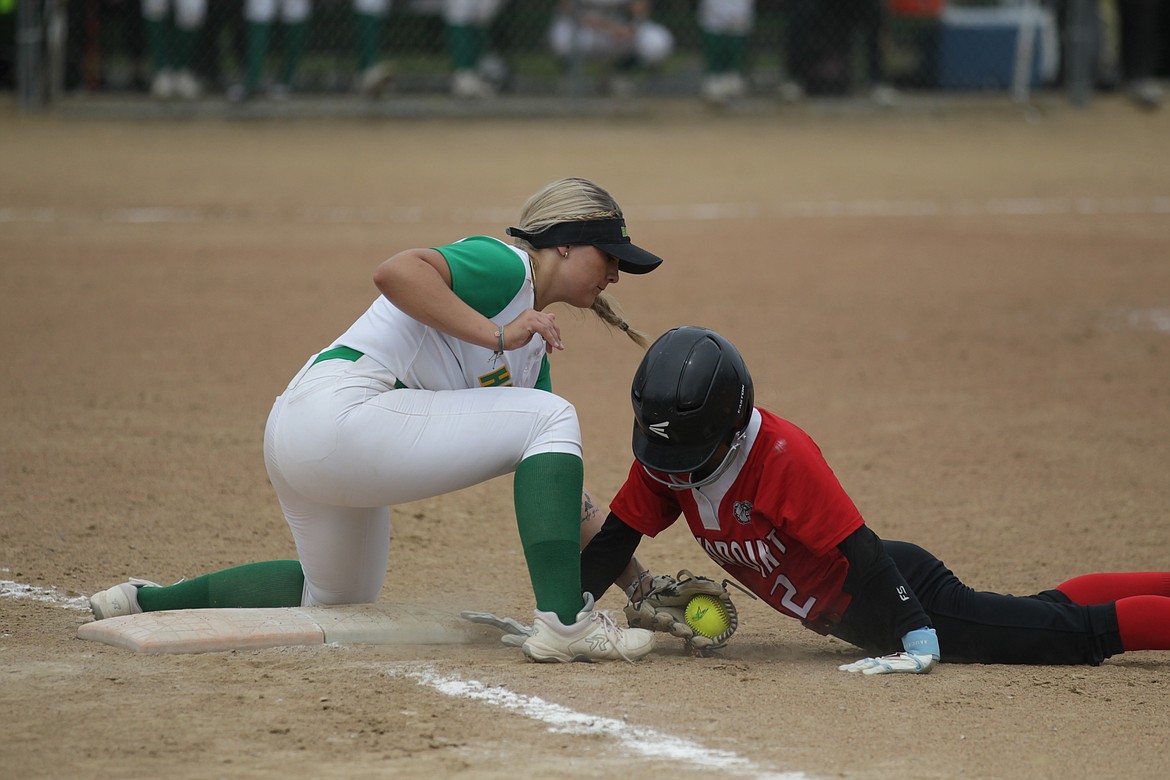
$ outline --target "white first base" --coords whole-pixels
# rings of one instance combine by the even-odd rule
[[[78,637],[149,654],[194,653],[333,643],[398,644],[462,644],[491,638],[483,628],[463,620],[456,615],[421,607],[397,604],[315,607],[246,609],[206,609],[151,612],[96,621],[82,625],[78,630]]]

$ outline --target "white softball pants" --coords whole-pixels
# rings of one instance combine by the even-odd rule
[[[495,18],[502,4],[502,0],[444,0],[443,7],[443,14],[444,20],[448,25],[463,26],[484,26],[488,24]]]
[[[549,29],[549,46],[558,57],[567,58],[578,49],[587,58],[612,59],[633,55],[644,65],[655,65],[664,61],[672,53],[674,42],[673,35],[664,25],[650,21],[644,21],[637,24],[633,38],[628,41],[621,41],[605,31],[579,26],[568,16],[557,16]]]
[[[747,35],[752,31],[754,24],[754,0],[700,0],[697,13],[698,25],[704,32],[735,35]]]
[[[486,25],[494,19],[501,7],[503,0],[443,0],[442,11],[444,21],[448,24],[461,26],[476,25]],[[353,7],[357,12],[369,15],[384,16],[389,12],[392,4],[391,0],[354,0]]]
[[[296,24],[304,21],[310,16],[311,8],[311,0],[246,0],[244,8],[245,19],[250,22],[266,24],[274,22],[279,15],[281,22],[287,24]]]
[[[273,406],[266,427],[264,448],[267,469],[295,542],[305,576],[304,606],[375,602],[383,585],[389,558],[391,506],[451,492],[513,472],[523,458],[551,452],[581,455],[581,436],[575,409],[568,401],[546,391],[508,387],[447,391],[394,389],[395,377],[373,359],[364,356],[356,361],[330,360],[304,366]]]
[[[207,5],[207,0],[142,0],[142,13],[144,18],[150,21],[158,21],[166,18],[167,14],[173,7],[175,14],[175,23],[178,28],[185,30],[193,30],[201,27],[206,17]]]
[[[353,8],[356,12],[368,15],[383,16],[387,14],[391,6],[391,0],[353,0]]]

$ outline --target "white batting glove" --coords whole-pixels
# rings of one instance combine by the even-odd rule
[[[533,627],[525,625],[510,617],[500,617],[488,612],[463,611],[460,616],[472,622],[491,626],[504,632],[501,638],[502,643],[512,646],[521,646],[533,633]]]
[[[921,655],[903,652],[880,657],[866,658],[852,663],[839,666],[839,671],[869,675],[893,673],[929,673],[937,661],[932,655]]]

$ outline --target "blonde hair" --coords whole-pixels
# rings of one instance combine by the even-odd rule
[[[521,209],[518,227],[528,233],[539,233],[555,224],[573,221],[623,217],[620,206],[608,192],[598,185],[586,179],[575,177],[568,177],[551,182],[532,195]],[[623,332],[644,350],[650,343],[645,334],[631,327],[622,314],[615,298],[607,292],[601,292],[590,309],[608,326]],[[521,238],[515,238],[513,244],[533,254],[537,251],[529,242]]]

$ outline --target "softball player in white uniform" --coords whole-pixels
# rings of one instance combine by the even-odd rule
[[[551,392],[548,354],[563,347],[555,316],[544,309],[558,302],[591,309],[609,323],[629,332],[603,292],[623,271],[646,274],[662,261],[631,243],[618,205],[603,189],[584,179],[561,179],[530,197],[517,228],[507,229],[516,245],[480,235],[443,247],[402,251],[380,265],[373,280],[382,294],[331,346],[310,358],[273,405],[265,431],[266,466],[296,543],[299,560],[249,564],[162,588],[136,579],[90,597],[96,619],[159,609],[353,604],[376,601],[388,566],[391,506],[461,489],[513,471],[517,521],[536,600],[536,633],[522,648],[533,661],[635,659],[652,649],[651,632],[619,628],[582,593],[579,560],[583,486],[580,430],[573,405]]]
[[[701,91],[705,99],[713,103],[722,104],[746,94],[747,86],[745,71],[748,35],[753,31],[755,19],[755,0],[700,0],[697,11],[697,22],[702,33],[705,64],[705,73]]]
[[[559,58],[568,58],[578,53],[590,58],[615,60],[632,57],[642,64],[651,66],[663,63],[675,48],[673,34],[664,26],[650,19],[650,2],[646,0],[577,0],[577,16],[573,16],[574,3],[560,2],[549,31],[549,42],[552,50]]]
[[[201,95],[201,86],[192,70],[192,61],[196,36],[205,21],[207,13],[207,0],[142,0],[141,7],[154,71],[151,88],[153,97],[164,99],[175,97],[192,101]],[[174,30],[169,27],[168,20],[173,12]]]

